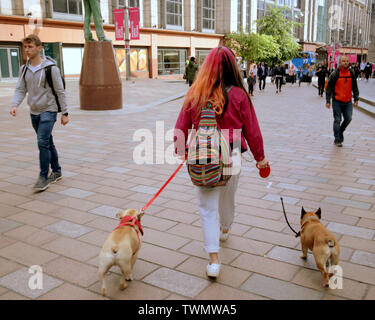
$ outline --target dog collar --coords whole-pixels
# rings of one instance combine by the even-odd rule
[[[311,220],[321,221],[319,220],[320,219],[314,216],[310,216],[306,218],[306,219],[303,223],[301,227],[301,230],[305,225],[305,224]]]

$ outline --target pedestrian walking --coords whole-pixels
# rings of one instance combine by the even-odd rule
[[[262,136],[253,105],[244,87],[243,80],[236,64],[235,56],[231,50],[225,47],[218,47],[211,50],[203,64],[195,82],[188,92],[175,126],[175,138],[183,131],[184,139],[175,139],[175,145],[178,155],[182,158],[186,158],[186,144],[189,128],[198,128],[202,117],[207,113],[207,107],[205,107],[206,113],[202,113],[203,108],[208,102],[212,104],[216,117],[217,126],[222,130],[227,129],[231,148],[237,144],[241,146],[241,152],[245,152],[247,148],[246,141],[259,167],[264,168],[268,167],[268,161],[264,154]],[[233,175],[225,186],[209,187],[197,187],[198,205],[204,237],[204,247],[209,256],[209,262],[206,268],[207,276],[216,277],[220,274],[220,261],[219,256],[220,240],[225,241],[228,237],[231,226],[233,222],[235,209],[235,195],[239,179],[239,174]],[[237,152],[236,148],[233,153]]]
[[[296,79],[296,70],[293,64],[292,63],[289,69],[289,74],[292,86],[295,83]]]
[[[281,92],[281,88],[283,83],[283,79],[285,74],[285,70],[284,69],[281,65],[282,64],[278,63],[275,69],[276,93],[277,93]]]
[[[187,59],[185,62],[185,71],[183,76],[183,80],[184,79],[186,80],[186,84],[188,84],[187,71],[187,66],[189,65],[190,59]]]
[[[195,57],[191,57],[190,60],[190,61],[186,68],[185,72],[188,80],[189,86],[190,87],[191,87],[194,81],[196,73],[198,69],[198,66],[197,66]]]
[[[370,62],[367,62],[365,69],[364,69],[366,81],[368,82],[369,79],[371,75],[372,71],[372,66]]]
[[[324,60],[321,65],[318,66],[316,71],[316,75],[318,78],[318,95],[322,97],[323,97],[324,89],[325,85],[325,81],[327,73],[327,69],[325,65],[325,64]]]
[[[303,68],[299,67],[296,73],[297,73],[297,79],[299,87],[300,87],[303,75],[302,69]]]
[[[354,105],[358,107],[359,94],[356,77],[354,71],[349,68],[349,58],[346,56],[341,56],[339,62],[339,68],[332,72],[329,78],[326,93],[326,106],[329,110],[332,98],[332,104],[334,120],[333,126],[334,136],[334,144],[338,147],[342,147],[342,143],[344,142],[344,137],[343,133],[351,121],[353,108],[352,101],[352,94],[353,92]],[[341,124],[342,115],[344,119]]]
[[[265,66],[264,62],[262,62],[258,69],[258,73],[259,85],[259,89],[260,91],[265,89],[266,82],[266,78],[268,74],[268,70],[267,66]]]
[[[366,62],[364,61],[363,60],[360,64],[361,80],[364,80],[365,76],[365,72]]]
[[[361,73],[359,63],[357,62],[354,66],[353,68],[356,76],[356,79],[358,79],[358,77],[359,77]]]
[[[27,102],[30,108],[30,113],[32,125],[37,135],[37,140],[39,151],[40,174],[38,179],[33,188],[36,191],[43,191],[52,183],[62,178],[61,167],[58,160],[58,154],[53,141],[52,131],[57,118],[57,112],[61,110],[61,124],[66,125],[69,121],[63,80],[55,61],[48,57],[42,58],[40,54],[43,48],[42,43],[38,36],[34,35],[29,35],[21,41],[28,59],[27,63],[21,67],[10,113],[12,116],[16,116],[18,111],[17,109],[24,99],[27,92],[28,96]],[[50,165],[52,172],[48,177]]]
[[[309,65],[307,71],[307,75],[308,85],[310,86],[312,81],[313,73],[313,69],[311,65]]]
[[[248,79],[247,77],[248,91],[251,96],[254,96],[253,92],[254,84],[254,75],[252,71],[251,70]]]
[[[252,71],[253,71],[254,79],[254,83],[253,88],[257,87],[256,86],[257,78],[257,70],[258,72],[257,64],[254,62],[252,65],[251,69],[249,70]]]

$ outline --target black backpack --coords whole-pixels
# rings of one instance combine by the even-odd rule
[[[44,85],[44,88],[46,88],[46,82],[47,82],[52,91],[53,96],[54,95],[58,109],[58,112],[61,112],[61,107],[59,102],[58,97],[54,89],[51,71],[52,67],[52,65],[50,65],[45,68],[46,77]],[[64,77],[60,73],[62,79],[64,90],[65,88],[65,81]],[[27,70],[26,65],[23,67],[26,68],[26,69],[23,74],[23,78],[25,81],[25,77]]]

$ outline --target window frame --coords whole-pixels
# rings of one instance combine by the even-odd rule
[[[165,0],[164,5],[165,5],[164,9],[165,17],[165,25],[166,29],[179,30],[184,30],[184,0]],[[167,9],[169,3],[172,3],[174,6],[179,5],[181,6],[181,13],[176,13],[168,12]],[[168,24],[168,17],[169,15],[173,15],[174,19],[180,17],[181,21],[181,25],[173,24]]]
[[[202,32],[209,33],[215,33],[216,31],[216,11],[217,5],[216,0],[206,0],[207,1],[211,3],[211,7],[206,7],[204,6],[204,2],[205,0],[202,0],[201,14],[202,20]],[[205,9],[210,11],[212,15],[213,12],[213,18],[211,17],[204,17],[204,11]],[[206,20],[213,25],[213,28],[209,28],[209,29],[204,27],[205,20]]]
[[[186,48],[174,48],[164,47],[160,47],[157,49],[158,61],[158,76],[173,75],[183,75],[185,72],[185,67],[187,57],[188,57]],[[178,68],[165,68],[165,63],[164,57],[165,51],[174,51],[178,52],[178,65],[179,63],[178,71],[179,73],[172,72],[170,71],[175,70]],[[162,60],[160,63],[159,59],[159,54],[161,54]],[[184,57],[180,57],[182,52],[184,53]],[[160,65],[162,65],[162,68],[160,68]],[[171,63],[175,63],[177,62],[173,62]]]
[[[73,20],[82,21],[82,20],[84,16],[84,10],[82,0],[74,0],[77,4],[78,13],[80,10],[82,14],[69,13],[69,0],[52,0],[52,18],[58,19],[69,20]],[[66,2],[67,12],[66,13],[60,12],[54,10],[54,5],[55,1],[64,1]]]

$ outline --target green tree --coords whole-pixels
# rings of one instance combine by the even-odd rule
[[[284,17],[284,12],[291,9],[285,8],[273,8],[272,6],[268,6],[268,9],[266,15],[256,21],[258,29],[258,33],[262,35],[267,35],[272,36],[275,41],[278,45],[280,50],[279,58],[277,62],[281,62],[289,60],[297,56],[300,46],[297,41],[297,39],[293,37],[292,33],[296,27],[302,26],[302,24],[291,20]]]
[[[242,28],[239,33],[233,32],[225,36],[226,41],[226,45],[234,51],[235,51],[236,55],[242,58],[243,61],[247,61],[249,62],[254,61],[261,62],[259,61],[271,62],[280,59],[280,50],[279,46],[276,42],[272,36],[252,33],[248,34],[244,32]]]

